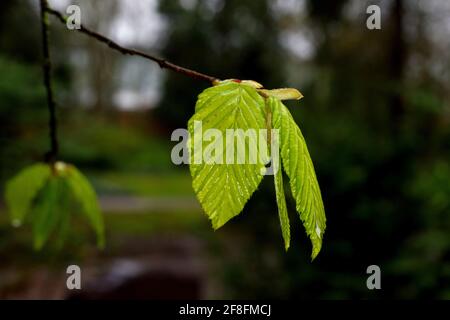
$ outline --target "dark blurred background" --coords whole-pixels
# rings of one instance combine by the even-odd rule
[[[196,97],[207,85],[171,72],[138,57],[125,57],[51,19],[51,45],[57,101],[62,160],[75,164],[86,173],[97,190],[106,221],[107,245],[105,250],[97,250],[90,230],[82,223],[74,223],[64,250],[51,245],[39,252],[33,251],[30,227],[12,229],[3,203],[0,207],[0,298],[242,298],[375,299],[450,298],[450,1],[441,0],[417,1],[395,0],[278,0],[274,1],[208,0],[96,0],[70,1],[54,0],[49,3],[63,13],[69,3],[81,6],[83,24],[127,46],[158,54],[178,64],[221,78],[253,79],[269,87],[296,87],[306,98],[288,104],[307,141],[320,183],[328,221],[322,252],[312,264],[309,258],[311,247],[290,197],[289,204],[293,238],[290,250],[284,253],[271,177],[267,176],[242,213],[215,233],[193,194],[188,166],[174,166],[170,159],[172,129],[184,127],[193,113]],[[0,187],[23,167],[41,160],[48,147],[46,96],[42,85],[40,29],[37,0],[4,0],[0,1]],[[82,291],[67,291],[65,267],[77,263],[82,269]],[[381,30],[366,29],[366,7],[372,3],[381,6]],[[381,290],[366,289],[366,267],[376,263],[382,271]]]

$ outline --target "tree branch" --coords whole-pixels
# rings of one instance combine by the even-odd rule
[[[40,0],[40,12],[41,20],[42,36],[43,58],[44,84],[46,89],[47,97],[47,102],[49,113],[49,120],[50,150],[46,155],[46,160],[51,162],[55,162],[58,154],[57,126],[56,111],[56,105],[52,88],[51,81],[51,65],[49,45],[48,33],[48,22],[46,13],[48,8],[48,4],[47,0]]]
[[[165,60],[148,54],[137,50],[126,48],[118,44],[112,40],[104,36],[81,25],[81,29],[75,29],[75,30],[85,34],[107,45],[111,48],[125,55],[130,55],[139,56],[157,63],[161,68],[165,68],[190,77],[201,80],[207,81],[213,84],[220,80],[218,78],[201,73],[175,64]],[[65,25],[67,21],[67,18],[59,12],[47,6],[45,9],[48,13],[56,17]]]

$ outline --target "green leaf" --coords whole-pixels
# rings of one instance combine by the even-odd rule
[[[46,185],[41,191],[33,213],[33,225],[34,245],[37,250],[41,249],[49,237],[50,234],[57,225],[61,213],[58,206],[58,203],[62,194],[62,180],[57,177],[51,177],[48,181]]]
[[[286,202],[284,190],[283,175],[280,162],[279,153],[279,133],[272,130],[272,122],[273,116],[267,100],[266,102],[266,122],[269,129],[268,133],[271,137],[267,140],[271,142],[269,147],[271,155],[271,159],[273,167],[274,173],[274,181],[278,211],[281,229],[286,252],[290,246],[290,225]],[[272,149],[274,146],[276,149]]]
[[[73,192],[76,199],[80,204],[83,212],[94,229],[97,236],[97,242],[99,247],[104,247],[105,237],[103,217],[100,210],[95,191],[87,179],[78,169],[71,165],[66,165],[65,173],[65,177],[69,186]]]
[[[273,117],[273,127],[280,130],[280,146],[282,162],[284,168],[290,180],[290,184],[293,196],[296,202],[296,209],[299,213],[307,234],[310,237],[313,247],[311,256],[313,260],[320,252],[322,245],[322,239],[326,226],[326,218],[323,203],[319,186],[311,159],[303,136],[287,108],[283,105],[281,101],[273,97],[269,97],[268,101]]]
[[[42,189],[51,174],[51,169],[48,164],[39,163],[28,167],[19,172],[17,175],[7,182],[6,186],[5,195],[6,204],[9,209],[11,220],[14,226],[18,226],[21,225],[26,215],[29,211],[33,201],[40,189]]]
[[[70,190],[68,184],[66,180],[62,181],[63,186],[63,190],[60,201],[59,206],[60,210],[60,214],[58,222],[58,231],[56,237],[56,248],[62,249],[67,238],[69,233],[70,228],[71,208],[71,203],[74,195],[70,194]]]
[[[196,158],[200,158],[207,147],[215,142],[200,141],[201,149],[195,147],[195,135],[201,135],[200,129],[194,125],[201,120],[203,133],[209,129],[218,129],[224,138],[226,135],[226,129],[256,129],[265,129],[264,101],[253,86],[232,81],[223,81],[217,85],[207,89],[200,94],[195,109],[195,113],[188,123],[190,138],[188,143],[190,154],[190,169],[193,180],[193,188],[204,210],[211,220],[214,229],[221,227],[230,219],[240,213],[248,200],[261,182],[265,170],[264,161],[260,161],[259,156],[255,163],[250,165],[248,160],[243,164],[226,164],[226,151],[234,148],[235,156],[237,145],[231,139],[223,144],[218,152],[213,155],[223,159],[223,163],[208,163],[196,161]],[[244,144],[247,155],[250,145],[259,147],[255,137],[250,136]],[[267,147],[266,140],[263,146]]]
[[[276,197],[278,208],[280,224],[285,245],[285,251],[290,247],[290,226],[287,208],[284,190],[282,173],[282,169],[279,167],[276,172],[274,176],[275,188],[276,193]]]
[[[6,187],[5,196],[6,202],[10,212],[13,225],[18,226],[25,220],[27,213],[31,216],[30,221],[33,227],[34,247],[40,250],[48,240],[52,232],[59,226],[60,231],[56,235],[61,247],[70,222],[69,203],[71,192],[73,197],[80,205],[83,212],[96,232],[99,247],[104,247],[104,225],[94,190],[85,177],[74,167],[63,162],[56,162],[52,165],[39,163],[26,168],[8,182]]]

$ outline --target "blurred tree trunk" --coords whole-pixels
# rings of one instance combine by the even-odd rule
[[[93,95],[92,108],[98,112],[104,112],[111,107],[114,88],[114,73],[117,62],[117,55],[107,47],[88,38],[86,47],[89,58],[89,68],[87,71],[89,74],[89,82]],[[111,0],[107,1],[93,1],[86,4],[89,8],[91,18],[88,23],[91,28],[107,35],[110,33],[110,28],[116,17],[119,10],[119,5],[117,0]]]
[[[404,72],[407,58],[407,53],[404,36],[404,4],[403,0],[395,0],[392,8],[391,19],[392,26],[390,52],[389,56],[390,60],[389,78],[392,81],[393,87],[389,104],[392,124],[395,132],[398,129],[403,117],[405,111],[404,108],[404,103],[401,90],[402,88]]]

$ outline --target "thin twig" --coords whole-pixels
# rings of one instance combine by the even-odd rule
[[[165,68],[185,75],[197,79],[207,81],[214,84],[219,80],[218,78],[201,73],[175,64],[165,60],[148,54],[137,50],[133,49],[126,48],[118,44],[112,40],[104,36],[81,25],[79,29],[75,29],[75,30],[85,34],[107,45],[111,48],[125,55],[130,55],[139,56],[152,61],[158,63],[161,68]],[[48,13],[56,17],[64,24],[66,24],[67,18],[59,12],[47,6],[45,9]]]
[[[47,0],[40,0],[40,8],[41,22],[42,34],[43,60],[44,82],[45,86],[47,95],[47,102],[49,113],[49,120],[50,150],[46,155],[46,160],[51,162],[55,162],[58,154],[57,126],[56,111],[56,105],[52,88],[51,79],[51,65],[49,45],[48,33],[48,27],[47,14],[48,4]]]

